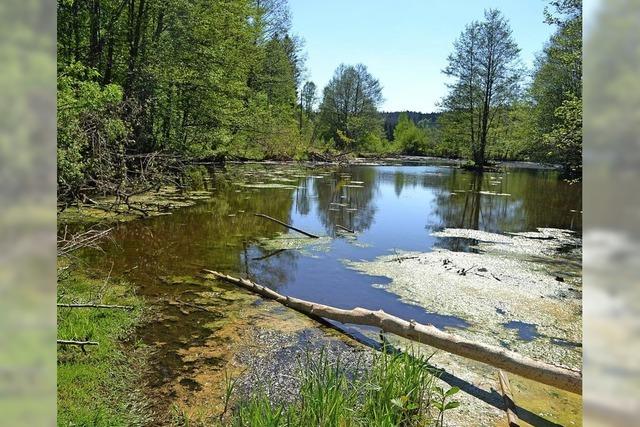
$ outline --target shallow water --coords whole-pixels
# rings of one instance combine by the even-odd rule
[[[398,297],[377,285],[388,283],[389,279],[367,275],[346,267],[344,261],[372,260],[382,255],[396,255],[400,263],[403,251],[427,252],[436,247],[459,251],[473,251],[473,240],[430,235],[445,228],[468,228],[499,233],[533,231],[538,227],[560,228],[581,232],[581,186],[561,181],[555,171],[512,168],[499,172],[474,173],[443,165],[411,165],[331,167],[306,168],[288,165],[230,165],[223,169],[214,168],[200,185],[212,193],[212,198],[162,216],[119,224],[113,232],[113,241],[105,243],[104,252],[88,251],[83,257],[90,268],[126,277],[153,303],[158,315],[157,321],[146,326],[141,338],[148,344],[157,347],[153,366],[159,383],[171,380],[171,372],[185,362],[178,356],[181,349],[198,345],[206,337],[205,324],[215,319],[211,312],[199,311],[180,321],[162,321],[179,315],[179,307],[171,302],[203,289],[203,285],[193,278],[206,268],[246,277],[275,289],[284,294],[344,308],[361,307],[383,310],[394,315],[443,328],[466,328],[471,325],[463,318],[431,312]],[[290,238],[301,236],[253,214],[263,213],[315,234],[328,237],[315,242]],[[535,325],[504,324],[505,328],[517,328],[521,340],[536,340]],[[223,298],[218,308],[221,312],[239,310],[243,302],[230,303]],[[355,235],[338,230],[336,224],[355,230]]]

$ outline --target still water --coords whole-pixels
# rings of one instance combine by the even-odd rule
[[[538,227],[561,228],[581,232],[581,186],[560,180],[556,171],[512,168],[479,174],[444,165],[353,166],[340,168],[308,168],[285,165],[235,165],[208,171],[194,182],[213,196],[191,207],[175,210],[172,214],[119,224],[103,252],[91,252],[85,259],[92,268],[126,278],[160,311],[171,312],[176,307],[163,303],[189,287],[188,283],[179,288],[167,286],[167,278],[196,276],[205,268],[249,278],[285,294],[343,308],[360,307],[383,310],[394,315],[443,328],[465,328],[470,326],[467,320],[430,311],[400,300],[397,296],[375,285],[384,284],[389,279],[366,275],[345,266],[345,260],[360,261],[406,251],[429,252],[434,246],[460,251],[469,250],[469,240],[433,237],[431,233],[447,228],[467,228],[499,233],[533,231]],[[179,363],[178,349],[192,345],[189,337],[197,337],[209,313],[199,313],[177,324],[158,321],[145,326],[143,339],[151,345],[160,341],[165,344],[155,357],[156,367],[169,369]],[[267,240],[283,235],[297,236],[279,225],[254,215],[262,213],[323,237],[317,244],[302,248],[274,248]],[[336,224],[355,230],[355,235],[338,231]],[[535,339],[535,334],[520,332],[521,339]]]

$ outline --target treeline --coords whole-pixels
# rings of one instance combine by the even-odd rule
[[[443,72],[450,77],[449,92],[440,104],[441,112],[435,116],[411,112],[385,114],[385,129],[396,150],[409,154],[467,158],[480,167],[490,159],[528,160],[560,163],[569,175],[579,175],[582,167],[581,147],[582,135],[582,0],[553,0],[545,10],[544,19],[546,23],[555,26],[556,30],[537,58],[534,69],[529,71],[522,68],[519,61],[519,50],[508,22],[498,10],[487,10],[483,20],[469,23],[457,40]]]
[[[385,134],[388,140],[393,140],[393,133],[395,128],[399,121],[401,115],[406,114],[410,120],[419,126],[427,128],[436,127],[439,113],[425,113],[413,111],[396,111],[394,112],[383,112],[381,113],[384,120],[384,126]]]
[[[383,100],[381,83],[362,65],[340,65],[320,95],[315,83],[305,80],[305,58],[302,40],[292,33],[287,0],[58,0],[58,196],[71,199],[92,190],[113,194],[147,179],[153,171],[167,172],[180,159],[198,160],[241,159],[306,159],[325,152],[343,152],[385,154],[403,152],[407,154],[467,157],[482,166],[488,158],[544,160],[563,163],[569,171],[579,172],[581,165],[581,32],[582,21],[581,0],[552,0],[544,20],[557,29],[538,58],[530,86],[522,87],[527,75],[518,67],[519,50],[506,20],[497,10],[486,11],[484,20],[470,23],[457,40],[444,72],[450,77],[449,95],[441,102],[441,113],[424,117],[409,112],[406,116],[381,115],[378,110]]]

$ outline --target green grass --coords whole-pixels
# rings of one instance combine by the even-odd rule
[[[300,371],[301,388],[297,400],[289,405],[273,404],[264,392],[259,391],[236,406],[228,423],[233,426],[269,427],[318,426],[326,427],[357,426],[443,426],[445,412],[459,406],[451,397],[459,390],[455,388],[445,390],[435,385],[435,377],[423,358],[404,353],[400,354],[388,354],[384,352],[375,356],[372,365],[366,369],[360,368],[350,374],[340,366],[340,361],[332,364],[323,352],[319,356],[307,354]]]
[[[122,342],[129,337],[141,316],[142,302],[126,283],[112,280],[108,281],[91,279],[79,273],[62,273],[58,281],[58,302],[90,302],[133,306],[134,310],[82,308],[58,308],[58,339],[71,339],[95,341],[100,345],[86,347],[86,354],[75,346],[58,346],[57,393],[59,426],[126,426],[143,424],[143,411],[140,404],[141,400],[136,398],[135,386],[138,382],[138,374],[142,359],[134,344],[127,344],[126,354]]]

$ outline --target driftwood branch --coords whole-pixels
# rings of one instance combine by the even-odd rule
[[[319,238],[319,236],[312,234],[300,229],[283,222],[277,219],[271,217],[264,214],[259,213],[255,213],[256,216],[265,218],[277,223],[287,228],[291,229],[311,238]]]
[[[75,308],[85,308],[108,309],[115,309],[132,310],[135,308],[131,306],[115,305],[96,304],[88,303],[79,303],[75,304],[69,303],[58,303],[57,305],[58,307]]]
[[[82,352],[86,354],[85,346],[95,345],[96,346],[100,344],[97,342],[91,341],[87,341],[65,340],[57,340],[57,344],[60,345],[67,345],[78,346],[81,348]]]
[[[498,370],[498,376],[503,398],[505,405],[505,409],[507,417],[508,425],[510,427],[519,427],[520,425],[519,419],[516,412],[516,405],[514,401],[513,396],[508,378],[505,372]]]
[[[278,302],[304,314],[326,318],[346,324],[357,324],[378,327],[387,332],[440,349],[447,352],[478,361],[541,383],[549,385],[578,394],[582,394],[582,372],[537,361],[500,347],[474,342],[440,330],[434,326],[421,324],[414,321],[407,321],[379,310],[373,311],[358,307],[350,310],[342,309],[282,295],[268,288],[244,279],[236,278],[214,271],[205,269],[204,272]]]

